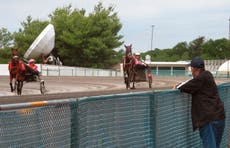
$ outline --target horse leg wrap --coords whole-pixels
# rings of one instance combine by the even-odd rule
[[[13,92],[14,88],[13,90],[13,86],[11,82],[10,84],[11,92]]]
[[[17,94],[20,95],[21,95],[22,91],[23,83],[23,81],[18,81]]]

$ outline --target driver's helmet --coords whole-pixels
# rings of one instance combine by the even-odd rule
[[[33,59],[31,59],[27,62],[30,63],[35,63],[35,60]]]
[[[136,55],[134,56],[140,56],[140,53],[138,52],[134,54]]]

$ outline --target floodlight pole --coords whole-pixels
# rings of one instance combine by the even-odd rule
[[[229,19],[229,42],[230,40],[230,17]]]
[[[229,51],[229,54],[228,54],[228,64],[227,64],[227,70],[228,70],[228,72],[227,72],[227,78],[229,78],[229,56],[230,56],[230,51]],[[229,21],[229,42],[230,42],[230,18],[228,20]],[[229,50],[230,50],[230,49]]]
[[[151,50],[153,50],[153,34],[154,26],[156,25],[151,25],[152,29],[151,36]]]

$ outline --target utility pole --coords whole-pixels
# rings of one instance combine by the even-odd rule
[[[227,78],[229,78],[229,60],[230,52],[230,48],[229,50],[228,58],[227,71]],[[229,23],[229,43],[230,41],[230,18],[228,19]]]
[[[152,29],[151,36],[151,50],[153,50],[153,34],[154,26],[156,25],[151,25]]]
[[[230,17],[229,19],[229,42],[230,40]]]

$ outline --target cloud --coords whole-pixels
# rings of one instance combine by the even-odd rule
[[[28,15],[31,15],[33,19],[39,19],[44,20],[48,19],[48,14],[52,13],[55,9],[72,4],[74,8],[84,9],[88,12],[92,12],[94,7],[98,2],[102,2],[103,6],[107,7],[111,5],[115,6],[115,11],[117,12],[123,27],[120,33],[124,35],[124,41],[128,43],[133,43],[135,49],[147,50],[150,48],[151,30],[151,25],[155,25],[154,32],[154,47],[161,48],[168,48],[172,47],[181,41],[190,41],[199,36],[202,36],[214,38],[219,38],[228,37],[228,29],[230,6],[230,0],[131,0],[67,0],[54,0],[50,1],[44,0],[7,0],[1,2],[0,9],[0,27],[5,27],[12,31],[16,31],[20,26],[20,22],[24,21]]]

